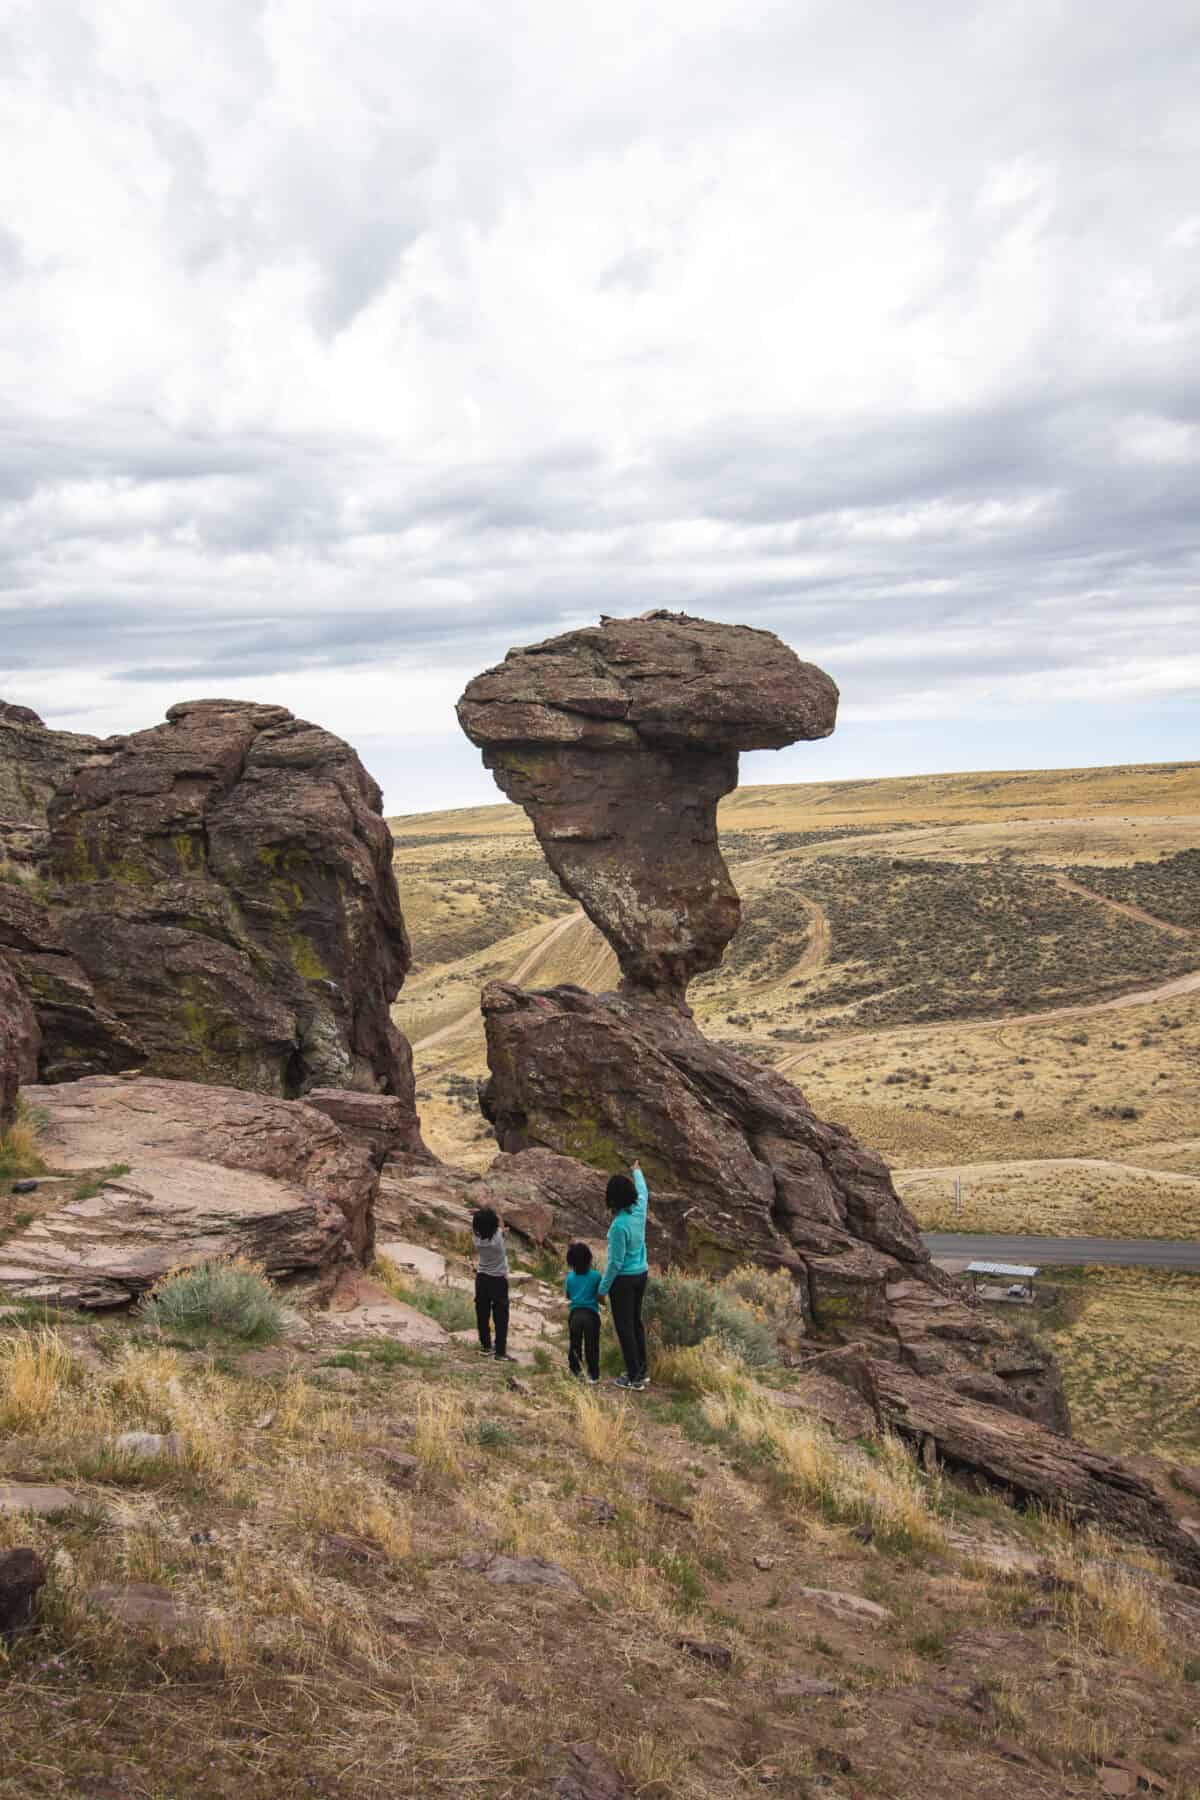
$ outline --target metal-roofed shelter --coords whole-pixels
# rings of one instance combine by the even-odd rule
[[[968,1265],[965,1273],[971,1277],[973,1290],[977,1289],[980,1278],[998,1279],[1027,1284],[1027,1298],[1032,1301],[1034,1294],[1034,1282],[1040,1272],[1039,1267],[987,1261],[975,1261]]]

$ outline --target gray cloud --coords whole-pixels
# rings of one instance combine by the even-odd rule
[[[1135,23],[1118,0],[1017,12],[1003,3],[678,7],[638,31],[545,5],[490,17],[467,5],[362,9],[351,34],[288,4],[154,7],[136,45],[97,0],[49,0],[32,21],[30,55],[1,57],[0,209],[0,680],[17,697],[134,726],[167,689],[291,681],[386,748],[412,729],[407,713],[518,643],[609,613],[672,605],[770,626],[839,676],[850,710],[903,722],[936,693],[954,715],[1029,721],[1031,710],[1098,693],[1134,708],[1200,688],[1200,215],[1194,190],[1200,35],[1186,0],[1163,0]],[[386,666],[391,687],[359,717],[347,686]],[[1162,754],[1181,753],[1165,709]]]

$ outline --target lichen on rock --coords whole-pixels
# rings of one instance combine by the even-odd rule
[[[23,708],[17,720],[0,717],[15,764],[0,779],[28,798],[43,839],[37,856],[38,894],[9,883],[0,894],[0,947],[36,1008],[42,1033],[41,1076],[56,1081],[139,1066],[158,1075],[293,1097],[319,1086],[396,1096],[405,1116],[395,1148],[420,1151],[409,1047],[391,1022],[390,1009],[411,961],[379,789],[348,744],[278,706],[206,699],[173,706],[159,727],[102,741],[52,733]]]

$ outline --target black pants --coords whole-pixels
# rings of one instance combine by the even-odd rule
[[[629,1381],[643,1380],[647,1373],[647,1358],[645,1332],[642,1322],[642,1306],[648,1278],[644,1272],[638,1275],[622,1275],[615,1278],[609,1291],[614,1326],[619,1340]]]
[[[582,1372],[584,1357],[589,1375],[593,1380],[599,1380],[600,1314],[589,1307],[576,1307],[569,1312],[569,1366],[572,1374],[578,1375]]]
[[[509,1284],[506,1276],[493,1276],[477,1272],[475,1279],[475,1309],[480,1346],[485,1350],[493,1349],[493,1325],[494,1329],[494,1349],[496,1357],[505,1357],[509,1319]]]

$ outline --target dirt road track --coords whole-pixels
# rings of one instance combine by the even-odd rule
[[[892,1036],[955,1030],[986,1029],[1000,1031],[1016,1025],[1048,1023],[1058,1020],[1084,1017],[1137,1006],[1162,1002],[1200,990],[1200,971],[1194,971],[1174,978],[1154,988],[1137,990],[1097,1002],[1078,1004],[1023,1014],[947,1020],[926,1024],[899,1025],[882,1030],[855,1033],[825,1039],[781,1060],[776,1066],[779,1073],[786,1074],[793,1068],[810,1059],[857,1042],[876,1041]]]

